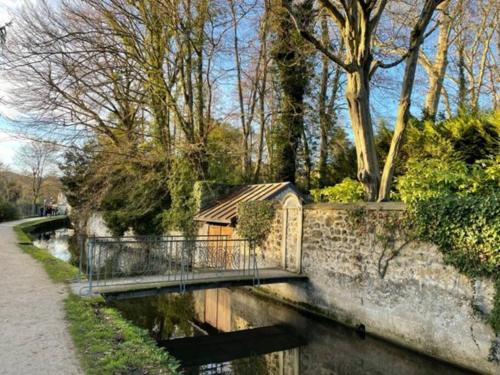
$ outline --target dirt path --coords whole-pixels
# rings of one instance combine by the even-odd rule
[[[15,234],[12,227],[19,222],[0,223],[0,374],[19,375],[29,374],[44,375],[65,375],[82,374],[64,318],[63,301],[67,293],[65,285],[55,284],[49,279],[42,266],[18,248]]]

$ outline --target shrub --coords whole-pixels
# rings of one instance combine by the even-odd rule
[[[355,202],[358,201],[362,201],[364,197],[364,192],[362,184],[359,182],[349,178],[345,178],[342,182],[333,186],[328,187],[321,189],[315,189],[310,192],[315,202],[345,203]]]
[[[500,167],[498,167],[499,158],[479,161],[472,165],[467,165],[464,161],[456,160],[428,159],[420,161],[409,161],[407,173],[397,179],[397,189],[401,200],[407,203],[435,198],[442,196],[455,195],[464,196],[470,194],[488,194],[497,190],[500,186]]]
[[[275,216],[276,206],[274,201],[252,201],[250,202],[245,202],[240,204],[238,208],[238,232],[243,238],[255,240],[258,244],[264,240],[269,232],[270,231],[272,222]]]
[[[7,202],[0,198],[0,222],[11,220],[14,220],[18,218],[18,213],[16,207],[11,203]]]

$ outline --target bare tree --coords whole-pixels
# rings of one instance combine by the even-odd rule
[[[56,163],[56,155],[57,149],[53,144],[33,141],[24,145],[18,152],[16,156],[17,163],[31,178],[32,205],[32,213],[36,215],[36,206],[40,196],[41,187],[47,176],[52,170]]]
[[[7,30],[7,29],[11,24],[11,22],[9,22],[2,26],[0,26],[0,46],[4,44],[6,40]]]
[[[456,18],[456,13],[451,14],[450,0],[446,0],[437,7],[440,13],[439,20],[439,33],[434,60],[431,60],[422,50],[420,57],[422,64],[426,71],[429,77],[429,82],[424,105],[424,113],[425,117],[434,120],[436,116],[443,87],[443,83],[448,65],[448,53],[451,43],[450,39],[453,23]],[[458,6],[454,9],[461,9]]]
[[[408,49],[401,57],[390,63],[385,63],[377,59],[372,51],[378,26],[387,4],[387,0],[370,0],[366,1],[358,0],[345,1],[319,0],[320,5],[325,8],[329,16],[341,33],[345,50],[345,56],[341,56],[323,43],[311,33],[303,29],[296,23],[302,36],[333,62],[339,66],[346,72],[347,84],[345,93],[356,147],[358,168],[357,178],[364,184],[367,199],[371,201],[378,199],[383,200],[387,198],[387,188],[391,183],[393,166],[405,128],[402,124],[407,120],[415,72],[414,60],[418,57],[418,53],[424,38],[425,30],[430,21],[435,9],[444,0],[425,0],[423,6],[417,15],[417,21],[411,32]],[[406,66],[403,82],[395,136],[393,153],[386,163],[382,190],[379,194],[380,180],[380,173],[375,146],[370,106],[370,81],[377,68],[391,68],[406,60],[410,61]],[[292,13],[293,11],[287,1],[281,3]]]
[[[500,6],[498,2],[485,0],[478,0],[470,1],[464,0],[463,8],[458,21],[454,23],[454,32],[457,34],[455,44],[457,74],[449,76],[458,87],[458,99],[460,108],[468,107],[473,110],[480,110],[481,100],[488,96],[492,97],[492,104],[495,105],[498,86],[498,29],[500,22]],[[497,41],[495,46],[494,39],[496,35]]]

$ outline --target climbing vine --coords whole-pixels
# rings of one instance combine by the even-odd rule
[[[410,219],[415,236],[422,240],[428,241],[436,244],[444,255],[445,262],[454,266],[461,272],[471,277],[491,277],[495,281],[497,289],[493,310],[489,319],[492,326],[496,332],[500,334],[500,193],[496,192],[488,195],[446,196],[415,202],[410,205],[409,210]]]
[[[196,179],[193,167],[187,158],[177,158],[173,163],[170,177],[168,180],[167,185],[170,192],[171,203],[170,208],[164,211],[163,216],[163,225],[165,230],[177,230],[182,232],[185,237],[195,237],[197,230],[197,223],[193,220],[197,210],[197,204],[198,200],[194,191]]]
[[[250,202],[245,202],[240,204],[238,210],[238,226],[237,230],[241,237],[255,240],[257,244],[260,244],[267,236],[271,228],[271,225],[274,219],[276,211],[276,202],[270,201],[252,201]]]

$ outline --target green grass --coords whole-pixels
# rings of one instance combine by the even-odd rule
[[[78,268],[51,255],[47,250],[38,248],[33,245],[30,234],[40,226],[49,224],[64,218],[65,217],[53,217],[27,222],[14,227],[19,242],[18,246],[25,252],[41,263],[44,267],[49,277],[55,282],[63,282],[75,279],[78,273]]]
[[[162,349],[157,347],[146,331],[135,326],[123,318],[118,311],[105,305],[102,298],[82,298],[71,293],[65,300],[65,311],[71,334],[81,361],[82,366],[88,375],[163,374],[180,374],[178,361]],[[64,282],[75,278],[78,272],[77,268],[53,256],[46,250],[35,247],[32,243],[31,233],[42,227],[53,225],[58,220],[64,219],[64,217],[56,217],[31,221],[14,227],[19,241],[19,247],[42,264],[50,278],[55,282]]]
[[[178,374],[178,362],[166,352],[157,347],[146,331],[135,326],[122,318],[116,310],[105,306],[101,298],[83,299],[71,294],[65,301],[66,314],[70,324],[70,331],[77,349],[81,354],[82,364],[87,374],[91,375],[124,374]]]

